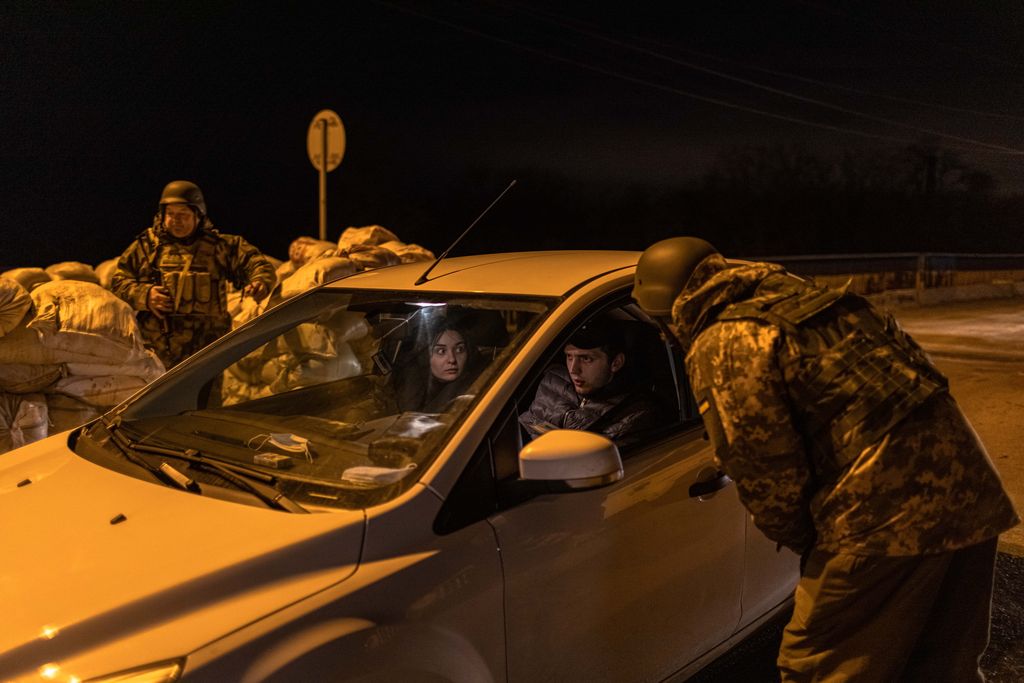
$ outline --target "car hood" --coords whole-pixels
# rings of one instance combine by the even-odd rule
[[[77,456],[67,448],[67,435],[58,435],[0,456],[0,604],[3,608],[0,648],[0,678],[30,674],[45,664],[57,663],[66,673],[79,679],[184,655],[244,625],[350,576],[358,563],[366,521],[361,510],[318,514],[292,514],[198,496],[114,472]]]

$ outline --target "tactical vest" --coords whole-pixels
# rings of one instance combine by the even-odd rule
[[[795,340],[801,351],[795,373],[789,373],[788,391],[819,476],[836,478],[865,448],[877,442],[930,396],[947,388],[947,379],[932,365],[921,348],[903,332],[891,315],[882,316],[863,298],[840,289],[820,287],[787,273],[776,273],[762,281],[753,298],[727,306],[712,319],[716,321],[758,319],[777,326]]]
[[[160,274],[158,281],[170,294],[173,306],[172,315],[223,317],[224,313],[220,294],[221,276],[215,256],[216,241],[205,235],[192,244],[169,241],[158,242],[152,261],[152,268]]]

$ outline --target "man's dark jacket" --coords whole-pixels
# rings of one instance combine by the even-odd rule
[[[519,421],[533,437],[555,428],[584,430],[602,434],[621,446],[634,442],[646,431],[658,425],[660,413],[658,405],[647,391],[628,386],[618,375],[608,384],[584,398],[578,396],[566,368],[562,365],[556,365],[547,369],[529,410],[519,416]]]

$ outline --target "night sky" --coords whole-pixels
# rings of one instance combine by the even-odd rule
[[[298,7],[247,2],[6,2],[0,5],[0,184],[4,267],[43,266],[66,259],[95,263],[116,256],[150,221],[165,182],[191,178],[203,188],[214,224],[281,258],[294,237],[317,234],[317,177],[304,150],[307,127],[319,109],[334,109],[345,123],[349,144],[341,167],[329,175],[329,239],[349,225],[383,224],[405,239],[441,252],[514,177],[521,181],[463,245],[465,252],[544,247],[643,248],[648,241],[690,229],[663,216],[631,225],[630,201],[692,183],[730,151],[754,145],[799,145],[816,154],[895,150],[928,138],[996,178],[1001,193],[1024,193],[1024,41],[1024,11],[1018,3],[756,2],[593,3],[357,1]],[[588,227],[586,216],[618,217]]]

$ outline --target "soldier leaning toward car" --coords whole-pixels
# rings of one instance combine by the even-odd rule
[[[224,334],[230,329],[225,286],[227,281],[258,301],[266,297],[277,280],[273,266],[257,249],[240,236],[220,233],[211,226],[201,189],[191,181],[178,180],[170,183],[164,188],[152,226],[139,235],[120,257],[111,284],[112,291],[136,309],[143,339],[169,368]]]
[[[720,466],[736,482],[740,498],[765,535],[803,556],[802,576],[796,590],[794,613],[785,629],[778,662],[783,681],[955,681],[984,680],[978,662],[987,644],[997,536],[1020,521],[984,448],[947,388],[946,379],[890,316],[881,316],[863,297],[814,284],[767,263],[729,264],[710,244],[694,237],[678,237],[655,243],[643,253],[638,265],[633,298],[652,316],[663,318],[686,351],[686,369]]]

